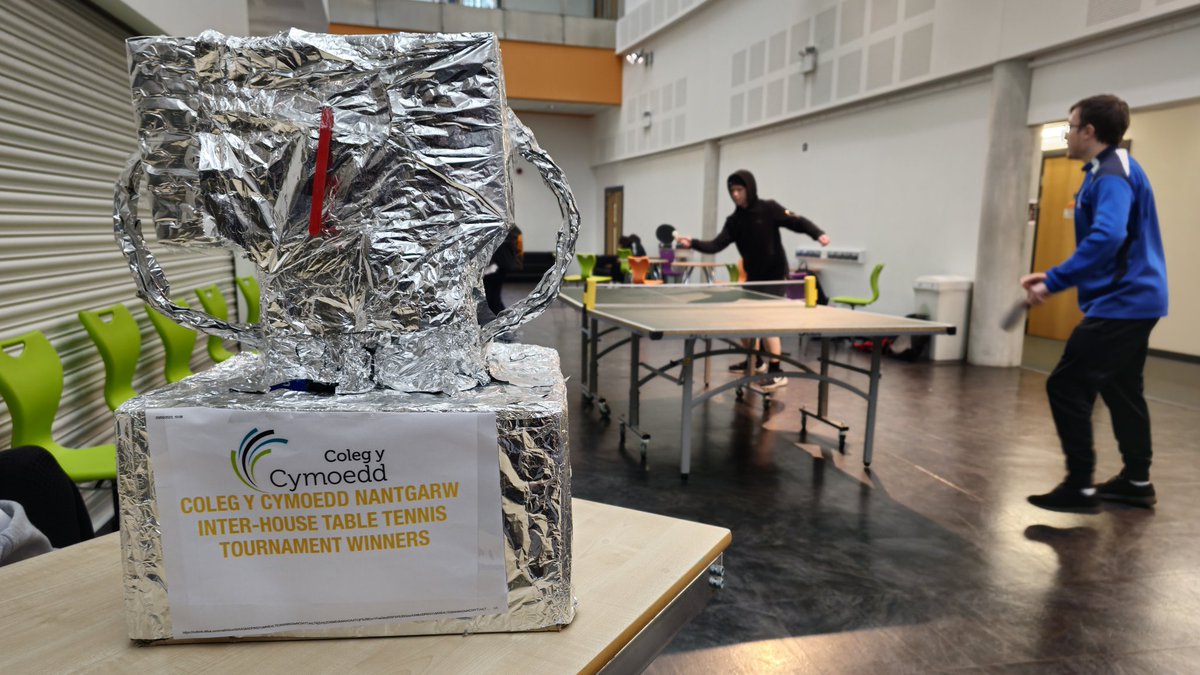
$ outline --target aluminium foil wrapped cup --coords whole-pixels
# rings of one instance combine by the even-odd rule
[[[336,385],[339,392],[364,392],[378,386],[407,391],[452,392],[487,384],[486,347],[494,337],[535,317],[553,300],[572,257],[581,219],[564,174],[507,106],[498,39],[492,33],[331,35],[294,30],[267,37],[233,37],[210,31],[194,37],[146,36],[127,42],[138,147],[115,186],[114,232],[143,300],[179,324],[255,348],[262,356],[248,375],[260,391],[296,378]],[[482,327],[475,318],[485,269],[513,226],[512,164],[518,153],[532,164],[555,195],[563,218],[555,245],[556,259],[532,292]],[[140,193],[148,198],[157,241],[170,247],[235,249],[256,267],[261,289],[261,323],[247,326],[173,303],[168,276],[146,244],[137,214]]]

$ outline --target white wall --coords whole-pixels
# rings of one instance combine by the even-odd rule
[[[1101,43],[1075,57],[1056,60],[1035,68],[1031,88],[1031,98],[1028,119],[1032,125],[1066,118],[1069,106],[1089,95],[1107,92],[1118,94],[1136,109],[1200,97],[1200,16],[1191,27],[1164,34],[1147,33],[1144,39],[1129,43],[1106,46]]]
[[[245,36],[249,31],[247,0],[205,0],[198,2],[191,0],[91,0],[96,5],[143,34],[161,34],[181,36],[192,36],[210,28],[228,35]]]
[[[914,86],[983,69],[1003,60],[1028,58],[1089,39],[1103,46],[1133,29],[1153,30],[1157,23],[1194,20],[1200,0],[896,0],[743,0],[708,3],[637,45],[654,54],[653,65],[624,68],[622,111],[598,127],[599,163],[641,155],[804,116]],[[1139,106],[1142,89],[1160,98],[1174,95],[1155,90],[1155,83],[1199,78],[1196,54],[1200,41],[1192,38],[1190,50],[1182,38],[1169,46],[1180,55],[1165,72],[1151,74],[1124,63],[1120,68],[1147,77],[1130,99]],[[810,44],[818,47],[818,65],[813,73],[801,73],[799,51]],[[649,131],[641,130],[642,113],[649,110],[655,122]],[[1106,77],[1108,70],[1098,66],[1097,77]],[[630,4],[626,13],[645,13]]]
[[[638,234],[650,255],[658,252],[654,229],[663,222],[675,225],[679,232],[686,235],[699,235],[701,231],[703,196],[704,155],[702,145],[596,168],[597,191],[601,193],[608,187],[623,187],[624,207],[623,228],[625,234]],[[603,202],[601,198],[596,222],[603,222]],[[603,252],[603,237],[596,239],[595,251]]]
[[[723,144],[721,152],[721,191],[725,176],[741,167],[755,172],[761,197],[771,198],[814,221],[831,236],[833,246],[867,249],[865,263],[819,262],[823,286],[828,294],[864,295],[869,291],[868,279],[871,268],[879,262],[887,265],[881,277],[881,298],[872,310],[901,315],[913,312],[913,280],[924,274],[953,274],[974,277],[983,180],[990,87],[985,82]],[[785,231],[783,240],[789,250],[812,241],[806,236]],[[737,260],[732,246],[720,260]],[[733,211],[728,199],[722,199],[722,213]],[[806,141],[808,152],[800,151]]]
[[[603,247],[602,216],[602,188],[597,187],[591,164],[592,142],[592,119],[584,117],[530,113],[517,113],[522,122],[530,128],[539,144],[564,171],[582,217],[581,228],[577,249],[581,251],[593,251]],[[522,171],[513,175],[515,214],[516,222],[523,232],[524,247],[528,251],[553,251],[562,219],[557,201],[534,167],[518,155],[514,166]]]
[[[1073,43],[1086,38],[1103,36],[1107,39],[1122,34],[1135,25],[1152,23],[1156,20],[1196,9],[1200,4],[1196,0],[1053,0],[1003,0],[994,4],[1003,4],[1002,23],[999,33],[999,60],[1038,53],[1052,47]],[[960,0],[939,0],[943,4],[955,4]],[[994,0],[971,0],[975,2],[991,2]]]
[[[1200,356],[1200,345],[1196,338],[1200,325],[1200,268],[1196,263],[1196,256],[1200,249],[1200,191],[1196,191],[1196,180],[1200,173],[1200,134],[1196,131],[1200,120],[1200,102],[1159,110],[1133,113],[1129,135],[1131,142],[1131,153],[1147,173],[1154,190],[1167,264],[1171,314],[1159,323],[1151,337],[1150,348]]]

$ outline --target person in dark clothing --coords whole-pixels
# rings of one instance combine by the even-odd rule
[[[506,308],[501,296],[503,284],[508,274],[520,271],[523,266],[523,239],[521,230],[514,224],[508,233],[505,240],[493,255],[483,278],[486,304],[493,315],[498,314]]]
[[[647,256],[646,250],[638,235],[631,234],[620,237],[617,244],[621,248],[627,248],[631,250],[631,256]]]
[[[1071,108],[1066,137],[1069,158],[1083,160],[1085,177],[1075,199],[1074,223],[1077,246],[1073,254],[1059,266],[1021,278],[1029,306],[1042,304],[1049,295],[1075,286],[1083,318],[1070,335],[1062,357],[1046,383],[1049,402],[1066,461],[1067,477],[1049,493],[1027,497],[1029,502],[1041,508],[1063,511],[1094,511],[1101,499],[1152,507],[1157,498],[1149,478],[1152,450],[1149,412],[1143,394],[1143,373],[1151,330],[1168,309],[1168,290],[1164,252],[1152,188],[1141,166],[1119,145],[1129,124],[1129,106],[1117,96],[1101,95],[1081,100]],[[1118,476],[1094,487],[1095,456],[1092,427],[1093,406],[1098,393],[1108,406],[1124,467]]]
[[[734,243],[742,259],[748,282],[784,281],[789,271],[788,258],[779,229],[784,228],[810,236],[824,247],[830,243],[830,237],[811,221],[788,210],[773,200],[759,198],[755,177],[748,170],[739,170],[727,177],[727,189],[737,208],[726,220],[721,232],[714,239],[707,241],[685,237],[677,237],[679,247],[694,249],[703,253],[718,253]],[[780,337],[765,338],[765,347],[771,358],[767,367],[770,372],[779,372],[781,368],[778,356],[782,351]],[[754,290],[785,296],[786,286],[754,286]],[[759,386],[766,391],[786,385],[786,378],[777,377]]]
[[[63,548],[92,538],[94,533],[90,516],[78,489],[47,450],[36,446],[24,446],[0,451],[0,499],[20,503],[29,522],[43,534],[55,548]]]

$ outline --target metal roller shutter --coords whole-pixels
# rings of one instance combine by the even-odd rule
[[[56,439],[68,447],[113,442],[113,421],[103,399],[104,364],[76,317],[77,311],[101,309],[120,302],[129,307],[142,329],[142,354],[134,387],[141,392],[164,384],[162,344],[147,319],[126,264],[113,239],[111,221],[113,184],[135,143],[124,44],[129,31],[108,16],[80,0],[3,0],[0,4],[0,340],[34,330],[45,333],[62,358],[65,372],[64,394],[55,423]],[[236,312],[233,255],[218,251],[184,254],[153,248],[177,294],[197,306],[192,289],[216,282]],[[0,443],[11,440],[11,419],[6,407],[0,407]],[[194,371],[210,366],[202,335],[192,361]]]

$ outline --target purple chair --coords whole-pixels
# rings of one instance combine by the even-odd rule
[[[676,282],[680,281],[683,275],[683,271],[673,269],[672,264],[675,260],[675,249],[668,247],[659,247],[659,257],[666,261],[660,267],[660,271],[664,281],[672,281]]]
[[[804,301],[805,297],[805,289],[803,284],[792,284],[787,286],[785,294],[788,299]],[[805,279],[810,272],[805,271],[789,272],[787,279],[790,281],[797,281]]]

